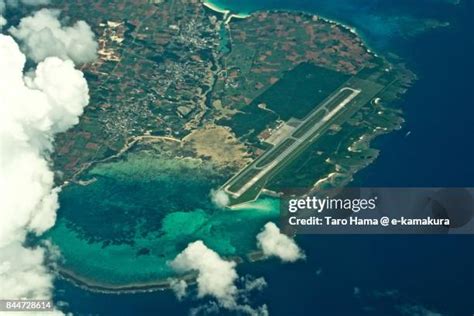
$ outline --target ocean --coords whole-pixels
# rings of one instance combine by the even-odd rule
[[[352,185],[365,186],[474,186],[474,148],[469,140],[474,134],[474,100],[471,90],[473,65],[473,1],[421,0],[312,0],[219,0],[212,3],[239,13],[270,9],[296,10],[312,12],[354,27],[375,52],[388,56],[394,54],[406,62],[408,67],[417,74],[418,79],[397,106],[403,109],[406,122],[402,130],[379,138],[373,145],[382,152],[374,163],[357,174]],[[292,264],[283,264],[273,260],[238,266],[239,275],[265,277],[268,287],[248,297],[252,306],[267,304],[270,315],[420,315],[472,315],[474,308],[473,236],[316,236],[297,236],[297,242],[305,251],[307,260]],[[185,299],[179,302],[170,291],[115,295],[89,292],[60,279],[55,284],[55,301],[68,303],[63,309],[78,315],[187,315],[191,309],[206,303],[206,299]],[[221,309],[220,314],[228,314]]]

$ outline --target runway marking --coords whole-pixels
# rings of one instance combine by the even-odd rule
[[[293,133],[286,138],[276,146],[262,156],[245,169],[251,168],[255,170],[260,170],[257,174],[241,187],[238,191],[234,192],[229,189],[245,172],[240,172],[234,177],[229,180],[224,186],[224,191],[236,198],[240,197],[244,193],[276,166],[291,153],[308,140],[312,138],[320,128],[326,124],[330,120],[342,109],[358,95],[362,91],[348,87],[344,87],[337,92],[337,93],[327,100],[315,111],[311,114],[295,129]],[[322,111],[327,112],[326,106],[338,96],[342,92],[349,90],[353,92],[347,97],[332,110],[328,113],[319,121],[300,137],[295,138],[294,136],[298,130]],[[265,157],[271,154],[272,151],[277,150],[279,145],[289,138],[297,140],[296,142],[290,146],[277,156],[270,162],[262,167],[257,167],[258,162]]]

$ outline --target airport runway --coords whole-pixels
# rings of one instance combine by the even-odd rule
[[[318,131],[323,127],[339,112],[357,96],[362,91],[348,87],[344,87],[309,114],[293,132],[293,133],[286,138],[228,181],[223,187],[225,192],[236,198],[240,197],[244,193],[283,161],[292,153],[318,135]],[[241,177],[246,175],[253,170],[256,174],[243,185],[239,189],[231,188]],[[275,157],[275,158],[262,166],[260,162],[279,149],[282,144],[288,147]],[[294,140],[288,145],[284,144],[288,139]]]

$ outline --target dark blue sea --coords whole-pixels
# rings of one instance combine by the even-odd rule
[[[403,109],[406,122],[402,130],[380,138],[374,144],[382,152],[375,162],[356,176],[354,184],[360,186],[474,186],[474,132],[473,61],[474,1],[419,0],[221,0],[214,3],[238,12],[247,12],[260,9],[284,9],[309,11],[353,26],[374,51],[385,55],[394,54],[405,61],[407,65],[419,78],[398,105]],[[474,251],[474,238],[469,236],[298,236],[297,241],[307,254],[307,261],[291,264],[282,264],[274,260],[239,266],[238,274],[265,278],[269,287],[249,297],[253,306],[267,304],[270,315],[374,315],[429,316],[442,315],[469,316],[474,314]],[[59,279],[56,283],[56,300],[69,303],[65,310],[81,315],[188,315],[191,308],[205,304],[206,300],[185,299],[179,302],[170,291],[139,294],[114,295],[91,293]]]

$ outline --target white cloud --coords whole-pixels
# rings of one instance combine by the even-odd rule
[[[98,45],[95,40],[95,36],[90,27],[85,21],[79,21],[71,26],[63,26],[59,20],[60,10],[42,9],[30,16],[22,18],[18,26],[10,28],[10,32],[21,44],[22,49],[29,58],[36,62],[39,62],[50,56],[55,56],[64,60],[71,59],[77,64],[82,64],[90,62],[97,58],[97,51]]]
[[[224,191],[220,190],[212,190],[211,193],[211,199],[213,203],[217,206],[221,208],[226,207],[229,203],[229,197]]]
[[[177,256],[171,263],[172,268],[178,272],[183,272],[198,271],[197,279],[198,291],[198,297],[202,297],[208,295],[213,296],[225,305],[232,303],[237,292],[237,289],[234,283],[238,276],[235,269],[236,262],[223,260],[216,252],[210,249],[201,241],[196,241],[189,244],[186,249]]]
[[[50,293],[52,289],[52,276],[43,265],[44,259],[44,249],[40,248],[32,249],[25,249],[20,242],[15,242],[0,248],[0,292],[3,299],[12,299],[25,297],[44,298],[50,298]]]
[[[245,304],[239,304],[241,305],[236,304],[230,308],[226,308],[232,311],[237,315],[262,316],[269,316],[268,308],[265,304],[261,306],[255,308],[249,305]],[[205,304],[195,307],[191,309],[189,314],[192,316],[196,316],[200,315],[205,316],[216,314],[214,315],[222,315],[221,308],[222,306],[217,303],[217,302],[211,301]]]
[[[66,130],[78,122],[78,117],[83,111],[89,100],[87,84],[82,73],[75,69],[72,62],[50,57],[41,62],[28,77],[23,74],[26,59],[11,36],[0,35],[0,174],[0,299],[28,298],[37,299],[50,299],[51,295],[53,277],[44,263],[46,253],[44,248],[38,247],[34,249],[23,246],[27,232],[31,232],[39,235],[54,225],[58,206],[57,197],[59,190],[54,187],[54,175],[50,169],[49,154],[52,149],[53,138],[55,134]]]
[[[248,292],[251,291],[255,290],[260,291],[264,289],[267,285],[267,284],[264,278],[263,277],[257,278],[253,278],[249,276],[245,276],[247,277],[242,278],[242,280],[244,283],[244,291]]]
[[[187,283],[183,280],[179,280],[173,279],[170,283],[170,287],[173,291],[178,299],[181,300],[186,296]]]
[[[443,316],[443,315],[439,313],[432,310],[430,310],[423,306],[422,305],[404,304],[405,305],[400,305],[396,306],[396,309],[400,311],[401,315],[406,316]]]
[[[206,316],[214,314],[219,316],[220,309],[219,305],[215,302],[212,301],[205,304],[192,308],[189,313],[190,316],[206,315]]]
[[[305,258],[305,255],[297,245],[294,240],[282,233],[281,233],[279,228],[272,222],[268,222],[264,227],[263,231],[257,235],[257,246],[262,250],[264,255],[268,257],[275,256],[279,258],[285,262],[293,262]]]
[[[3,26],[7,24],[7,20],[0,14],[0,30],[1,30]]]
[[[198,298],[202,298],[206,296],[210,296],[216,299],[218,303],[212,302],[191,310],[191,314],[196,315],[203,313],[218,312],[220,307],[240,313],[255,316],[264,316],[269,314],[265,305],[255,308],[247,304],[238,304],[239,299],[243,299],[246,303],[248,301],[246,294],[250,291],[263,288],[266,283],[262,277],[255,280],[247,278],[241,279],[244,283],[244,288],[239,290],[235,283],[238,279],[238,275],[235,268],[237,263],[222,259],[216,252],[206,246],[202,241],[198,240],[189,244],[170,264],[173,269],[179,273],[197,272],[197,277],[196,279],[198,292],[197,294]]]

